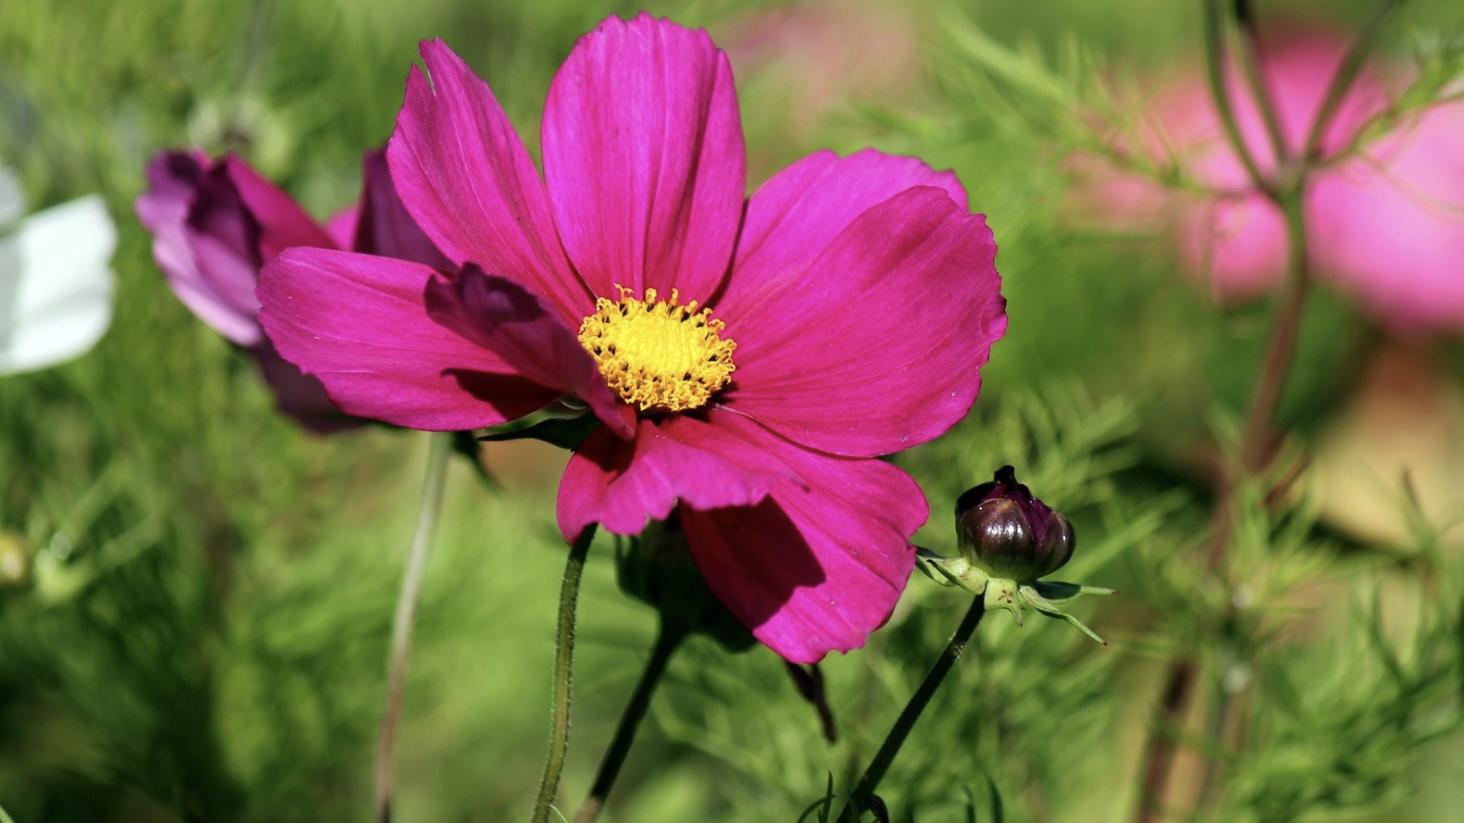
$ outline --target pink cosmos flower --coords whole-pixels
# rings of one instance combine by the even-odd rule
[[[712,591],[767,645],[792,662],[815,662],[831,650],[852,650],[886,620],[913,567],[910,538],[929,513],[915,481],[877,457],[927,442],[961,420],[979,394],[981,368],[1006,325],[992,235],[954,176],[912,160],[866,150],[844,158],[822,151],[793,164],[745,198],[745,154],[730,66],[706,33],[642,15],[630,22],[612,17],[579,41],[551,84],[542,123],[543,179],[487,85],[441,41],[422,45],[428,76],[413,68],[388,155],[394,183],[413,219],[460,270],[448,275],[410,262],[338,251],[291,249],[265,268],[258,291],[264,327],[282,355],[322,381],[333,400],[352,414],[421,429],[454,430],[501,424],[572,394],[602,422],[573,453],[560,485],[557,519],[567,540],[597,522],[616,534],[638,534],[649,520],[679,514],[691,550]]]
[[[288,247],[351,248],[445,267],[449,265],[411,221],[392,188],[383,150],[366,154],[361,201],[321,226],[290,197],[234,155],[213,162],[201,150],[159,152],[148,167],[149,188],[134,204],[141,221],[154,235],[153,256],[177,296],[198,317],[229,341],[251,352],[282,409],[309,429],[326,433],[358,424],[330,403],[319,383],[280,357],[259,326],[255,288],[262,265]]]
[[[1464,281],[1456,273],[1464,243],[1464,105],[1453,104],[1430,111],[1395,134],[1377,140],[1359,157],[1337,161],[1314,176],[1305,206],[1318,275],[1357,297],[1363,308],[1398,331],[1464,329]],[[1224,137],[1203,77],[1193,73],[1156,96],[1151,112],[1157,131],[1139,151],[1173,152],[1194,178],[1228,194],[1214,199],[1184,198],[1175,220],[1176,239],[1187,268],[1208,276],[1221,297],[1245,298],[1269,291],[1284,278],[1287,250],[1284,221],[1275,206],[1253,188],[1244,169]],[[1347,45],[1340,39],[1314,35],[1291,37],[1266,50],[1265,74],[1290,151],[1298,152]],[[1389,104],[1389,85],[1376,70],[1363,70],[1321,143],[1323,159],[1337,155],[1365,121]],[[1136,180],[1107,179],[1094,194],[1109,217],[1125,222],[1150,222],[1174,213],[1174,195]],[[1243,138],[1263,172],[1273,172],[1276,162],[1259,112],[1237,71],[1227,78]]]
[[[1336,287],[1348,293],[1396,333],[1464,332],[1464,137],[1464,103],[1453,103],[1432,109],[1370,146],[1363,156],[1336,169],[1318,181],[1314,190],[1317,251],[1322,269]]]

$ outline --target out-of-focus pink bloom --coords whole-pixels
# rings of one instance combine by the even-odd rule
[[[392,188],[383,150],[368,153],[364,159],[362,201],[321,226],[288,195],[233,155],[215,161],[197,150],[160,152],[148,166],[149,189],[135,202],[140,221],[154,234],[153,255],[175,293],[207,325],[254,356],[281,409],[310,430],[325,432],[347,428],[359,422],[337,410],[318,382],[279,357],[259,325],[255,289],[261,267],[288,247],[344,248],[404,258],[436,266],[449,265],[411,221]]]
[[[1464,290],[1456,263],[1464,243],[1464,107],[1457,104],[1434,110],[1399,132],[1374,142],[1360,157],[1338,160],[1314,175],[1305,205],[1314,262],[1320,276],[1358,297],[1364,309],[1400,331],[1464,327]],[[1189,72],[1182,80],[1157,94],[1149,111],[1154,128],[1141,136],[1139,150],[1157,157],[1173,154],[1193,179],[1223,194],[1210,199],[1186,194],[1178,205],[1173,194],[1137,179],[1102,177],[1089,196],[1113,221],[1146,223],[1170,218],[1186,267],[1207,277],[1222,298],[1246,298],[1269,290],[1284,278],[1287,253],[1286,226],[1277,208],[1255,189],[1223,133],[1203,77]],[[1265,51],[1264,71],[1289,150],[1298,153],[1346,47],[1341,40],[1314,36],[1281,41]],[[1320,145],[1323,162],[1345,147],[1361,125],[1389,104],[1388,85],[1378,72],[1365,69],[1344,101]],[[1243,139],[1263,172],[1271,174],[1276,162],[1260,113],[1238,71],[1230,71],[1228,81]]]
[[[1253,191],[1247,172],[1225,137],[1203,76],[1196,76],[1158,101],[1157,117],[1167,137],[1172,140],[1190,173],[1208,186],[1241,194],[1207,202],[1190,203],[1181,213],[1178,228],[1181,252],[1190,269],[1209,274],[1219,295],[1245,298],[1266,291],[1284,278],[1287,258],[1286,226],[1278,209],[1264,195]],[[1305,38],[1279,44],[1265,52],[1263,70],[1289,152],[1298,154],[1347,45],[1337,39]],[[1363,72],[1340,108],[1321,144],[1323,158],[1335,154],[1366,119],[1387,103],[1384,88],[1375,75]],[[1276,167],[1276,159],[1260,111],[1238,71],[1232,70],[1226,76],[1242,138],[1263,173],[1271,175]],[[1309,216],[1315,212],[1318,195],[1314,188],[1306,205]]]
[[[461,270],[450,276],[413,263],[335,251],[293,249],[265,268],[259,288],[264,328],[285,357],[320,379],[343,410],[419,429],[461,429],[503,423],[570,393],[603,422],[574,453],[561,482],[557,517],[567,540],[597,522],[616,534],[638,534],[648,521],[679,513],[691,551],[714,593],[767,645],[792,662],[814,662],[830,651],[856,648],[887,619],[914,565],[910,539],[929,511],[914,480],[878,457],[936,438],[964,416],[980,392],[980,369],[1006,325],[992,235],[954,176],[913,160],[866,150],[844,158],[822,151],[791,165],[746,198],[743,137],[729,62],[706,34],[643,15],[630,22],[611,17],[578,43],[550,87],[542,128],[543,180],[488,86],[441,41],[421,48],[431,80],[414,68],[388,154],[396,189],[419,226]]]
[[[1358,303],[1399,333],[1412,334],[1434,331],[1464,331],[1464,103],[1455,103],[1435,108],[1368,148],[1364,157],[1344,165],[1320,179],[1315,187],[1313,212],[1317,230],[1313,245],[1324,273],[1339,288],[1355,296]]]

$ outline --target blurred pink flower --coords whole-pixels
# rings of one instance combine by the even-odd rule
[[[391,185],[383,150],[368,153],[363,161],[363,191],[361,201],[321,226],[292,198],[234,155],[215,161],[199,150],[160,152],[148,166],[149,189],[135,203],[140,220],[154,236],[153,255],[176,295],[203,321],[229,341],[251,352],[283,411],[314,432],[330,432],[360,423],[341,412],[328,399],[319,383],[279,357],[259,325],[255,288],[261,267],[289,246],[344,248],[393,256],[439,266],[448,265],[406,214]]]
[[[877,458],[936,438],[965,416],[980,391],[980,368],[1007,326],[992,234],[952,173],[868,150],[844,158],[820,151],[782,170],[747,199],[743,135],[729,61],[705,33],[643,15],[629,22],[612,17],[579,41],[551,84],[542,125],[543,180],[486,83],[440,40],[422,44],[430,81],[414,67],[388,155],[396,188],[417,223],[461,270],[450,276],[404,261],[333,251],[295,248],[265,268],[259,288],[264,328],[285,357],[321,379],[334,399],[352,413],[418,429],[464,429],[503,423],[572,394],[602,422],[574,452],[560,484],[558,520],[567,540],[596,522],[621,535],[678,512],[693,556],[712,590],[762,642],[792,662],[815,662],[830,651],[857,648],[887,619],[914,566],[910,538],[929,514],[924,496],[909,475]]]
[[[1314,219],[1318,227],[1316,248],[1322,271],[1338,288],[1352,294],[1361,305],[1397,332],[1464,331],[1464,102],[1437,107],[1369,147],[1364,156],[1320,178],[1314,191]]]
[[[1464,243],[1464,107],[1457,104],[1434,110],[1395,133],[1372,142],[1360,156],[1337,160],[1314,175],[1305,205],[1314,264],[1319,276],[1357,297],[1364,310],[1399,331],[1464,328],[1464,288],[1456,264]],[[1287,250],[1285,224],[1277,208],[1253,188],[1245,171],[1223,134],[1203,77],[1191,72],[1156,95],[1148,110],[1150,128],[1142,132],[1138,149],[1161,159],[1172,155],[1194,180],[1221,193],[1217,196],[1178,195],[1133,177],[1100,175],[1088,199],[1103,208],[1105,218],[1132,225],[1169,221],[1184,265],[1209,279],[1218,296],[1244,299],[1270,290],[1284,278]],[[1288,149],[1298,152],[1346,47],[1343,41],[1316,35],[1291,37],[1266,48],[1264,70]],[[1389,104],[1389,86],[1379,72],[1365,68],[1340,108],[1321,144],[1323,161],[1343,149],[1362,124]],[[1276,161],[1261,117],[1238,71],[1230,71],[1228,82],[1243,138],[1263,172],[1273,172]]]

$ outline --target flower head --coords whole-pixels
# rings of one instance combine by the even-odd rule
[[[160,152],[148,167],[149,188],[135,203],[140,220],[154,234],[153,255],[176,295],[195,315],[229,341],[251,352],[283,410],[312,431],[333,431],[357,423],[330,403],[319,383],[280,357],[259,326],[255,289],[261,267],[288,247],[344,248],[399,257],[431,265],[448,265],[410,220],[391,186],[383,151],[369,152],[364,159],[362,200],[323,225],[315,221],[293,199],[233,154],[216,161],[197,150]]]
[[[677,512],[691,553],[712,591],[764,644],[797,663],[856,647],[887,618],[914,565],[910,537],[929,514],[923,495],[907,474],[875,458],[931,440],[963,417],[980,391],[980,367],[1006,326],[992,236],[954,176],[913,160],[866,150],[847,157],[820,151],[788,167],[745,197],[745,153],[730,64],[706,33],[642,15],[631,21],[609,18],[577,44],[551,84],[542,125],[543,179],[487,86],[441,41],[422,44],[427,74],[413,68],[388,154],[393,182],[413,220],[458,268],[454,273],[366,254],[292,249],[266,267],[259,286],[263,326],[284,356],[321,380],[343,410],[409,427],[444,430],[497,426],[571,394],[602,422],[573,453],[559,489],[558,525],[571,540],[592,523],[628,535]]]

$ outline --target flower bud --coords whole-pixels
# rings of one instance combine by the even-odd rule
[[[1013,467],[1005,466],[996,472],[994,480],[977,486],[963,493],[956,504],[956,529],[961,552],[968,561],[991,576],[1025,582],[1034,581],[1059,569],[1071,558],[1075,543],[1074,533],[1068,520],[1034,497],[1029,489],[1017,481]]]

